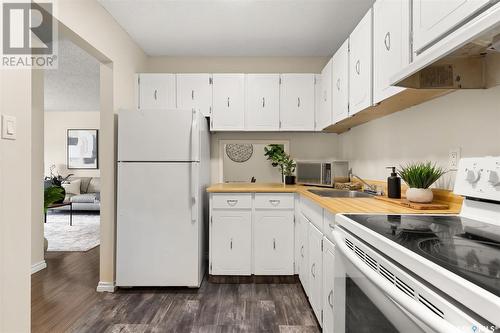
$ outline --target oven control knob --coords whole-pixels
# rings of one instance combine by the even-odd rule
[[[480,172],[475,170],[466,169],[466,180],[470,183],[475,183],[479,180],[480,176]]]
[[[488,181],[491,185],[496,186],[500,184],[500,179],[497,171],[491,170],[489,172]]]

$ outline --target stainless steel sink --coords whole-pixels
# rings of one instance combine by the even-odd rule
[[[346,190],[324,189],[311,189],[307,191],[317,195],[318,195],[322,197],[341,198],[366,198],[373,197],[373,195],[368,193],[357,191]]]

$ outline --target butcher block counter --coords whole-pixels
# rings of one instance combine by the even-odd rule
[[[320,189],[322,188],[299,185],[287,185],[276,183],[218,183],[207,188],[207,192],[212,193],[297,193],[312,200],[323,208],[334,214],[339,213],[383,213],[406,214],[458,214],[461,208],[462,198],[455,195],[451,191],[437,189],[433,189],[435,202],[448,204],[450,208],[441,210],[421,210],[413,209],[396,204],[372,198],[331,198],[318,196],[308,191],[310,189]]]

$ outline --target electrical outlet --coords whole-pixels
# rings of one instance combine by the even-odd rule
[[[458,169],[458,165],[460,158],[461,152],[460,148],[454,148],[449,151],[449,155],[448,168],[450,170],[456,170]]]

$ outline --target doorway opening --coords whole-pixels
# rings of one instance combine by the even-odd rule
[[[100,184],[99,153],[100,107],[100,62],[67,38],[59,41],[58,69],[44,71],[44,189],[46,194],[45,221],[44,226],[45,250],[49,252],[86,252],[100,245]],[[60,199],[54,194],[57,189],[61,190]]]

